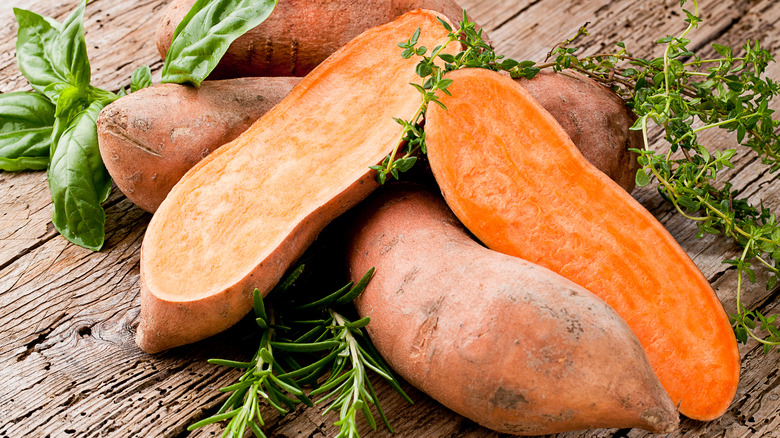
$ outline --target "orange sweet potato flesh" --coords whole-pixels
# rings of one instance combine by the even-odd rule
[[[539,73],[532,79],[517,79],[540,105],[554,117],[588,161],[630,193],[635,188],[635,176],[639,166],[636,153],[629,151],[630,148],[643,149],[643,140],[641,132],[629,130],[636,118],[623,101],[614,91],[589,78],[579,74],[570,72],[559,73],[544,71]]]
[[[489,248],[545,266],[593,292],[615,309],[627,322],[641,342],[659,379],[684,416],[707,421],[718,417],[728,408],[737,388],[741,362],[729,320],[709,283],[674,239],[652,215],[622,189],[585,160],[553,118],[537,104],[521,86],[500,75],[483,70],[464,70],[452,73],[452,97],[441,97],[449,112],[432,108],[427,115],[426,130],[429,160],[436,179],[449,206],[472,233]]]
[[[419,92],[407,84],[415,79],[415,59],[404,60],[396,43],[407,40],[418,27],[422,29],[421,44],[431,48],[446,41],[447,34],[432,11],[410,11],[393,22],[366,31],[330,57],[297,85],[290,94],[234,141],[221,147],[190,170],[168,195],[151,220],[143,241],[141,256],[141,313],[136,342],[144,351],[155,352],[203,339],[232,326],[251,309],[253,289],[267,293],[327,223],[367,196],[377,185],[368,166],[377,164],[394,148],[402,129],[392,117],[412,117],[420,103]]]
[[[376,273],[355,304],[361,317],[371,317],[367,330],[378,351],[403,378],[449,408],[489,428],[503,433],[538,435],[590,428],[619,427],[640,427],[655,432],[672,432],[678,423],[678,412],[656,377],[639,342],[623,320],[599,298],[578,285],[538,265],[485,248],[472,239],[440,198],[422,189],[398,186],[376,194],[362,205],[348,253],[351,277],[358,280],[372,266]]]
[[[426,9],[440,12],[456,24],[462,18],[462,8],[453,0],[281,0],[268,19],[233,42],[225,55],[209,77],[213,79],[246,76],[304,76],[331,54],[365,30],[385,23],[411,10]],[[171,45],[174,31],[196,0],[172,0],[164,12],[157,30],[157,48],[163,60]]]
[[[301,79],[290,77],[260,77],[203,82],[199,88],[175,84],[162,84],[143,89],[121,98],[104,108],[97,120],[98,139],[101,155],[110,174],[120,190],[136,205],[149,212],[154,212],[172,188],[190,168],[218,147],[233,140],[264,114],[283,99]]]

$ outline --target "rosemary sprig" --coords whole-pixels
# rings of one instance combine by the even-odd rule
[[[304,271],[304,265],[300,264],[288,274],[270,294],[267,304],[255,290],[254,305],[256,321],[260,329],[260,343],[256,354],[250,362],[239,362],[214,359],[208,361],[214,364],[247,369],[235,384],[221,390],[232,394],[215,415],[191,425],[188,430],[225,420],[229,420],[222,437],[241,437],[248,427],[258,437],[265,437],[261,429],[264,424],[259,407],[261,402],[267,403],[284,415],[300,403],[314,406],[309,397],[329,392],[316,403],[331,402],[323,414],[338,410],[339,418],[334,424],[339,427],[338,437],[358,438],[358,412],[362,412],[371,427],[376,430],[377,425],[370,408],[374,406],[388,429],[392,430],[368,377],[369,370],[384,378],[406,399],[411,402],[362,330],[370,322],[368,317],[351,322],[344,314],[353,300],[363,291],[373,275],[372,267],[357,284],[349,284],[326,296],[314,296],[301,302],[301,295],[295,284]],[[307,396],[302,388],[316,386]]]
[[[241,438],[248,427],[259,438],[267,438],[260,428],[265,425],[259,406],[260,398],[284,415],[297,404],[302,402],[309,406],[314,406],[297,383],[288,377],[277,375],[282,370],[274,357],[273,342],[275,327],[272,319],[266,311],[260,292],[256,288],[253,294],[255,317],[261,332],[258,350],[250,362],[240,362],[217,359],[212,359],[208,362],[217,365],[246,369],[245,373],[240,377],[236,383],[221,389],[222,392],[233,392],[215,415],[195,423],[188,427],[189,431],[224,420],[230,420],[221,437]],[[287,396],[286,394],[296,397],[296,399]]]
[[[339,351],[333,358],[330,375],[319,387],[311,392],[310,397],[327,393],[314,404],[330,403],[324,414],[333,411],[338,411],[340,419],[335,423],[340,429],[337,438],[347,437],[349,438],[358,437],[357,426],[358,412],[362,412],[371,427],[376,431],[376,422],[368,405],[374,404],[381,418],[389,430],[393,431],[380,405],[375,391],[368,377],[369,369],[390,383],[407,401],[412,402],[400,387],[387,367],[367,340],[361,329],[368,324],[369,319],[365,318],[352,322],[337,312],[329,309],[330,318],[325,322],[334,339],[340,341],[333,351]]]
[[[496,54],[482,39],[474,24],[464,17],[459,30],[454,32],[444,23],[453,42],[457,38],[465,49],[455,56],[440,53],[438,58],[445,62],[444,68],[437,67],[435,56],[425,57],[426,51],[415,46],[417,34],[401,45],[405,56],[423,56],[417,69],[422,79],[422,114],[430,101],[438,101],[425,93],[447,92],[446,87],[436,87],[439,81],[446,80],[446,72],[466,67],[482,68],[507,72],[514,78],[532,78],[542,69],[577,71],[614,88],[638,117],[633,129],[643,131],[644,148],[636,151],[642,166],[635,177],[638,186],[647,186],[652,178],[657,179],[659,193],[678,213],[697,224],[699,237],[709,234],[721,234],[731,239],[741,250],[741,257],[723,262],[736,267],[738,276],[736,314],[729,315],[737,337],[742,343],[751,338],[763,344],[767,351],[780,344],[780,328],[776,316],[769,317],[745,307],[742,301],[743,275],[755,283],[754,266],[761,266],[770,273],[766,289],[776,288],[780,272],[780,228],[775,215],[761,204],[754,206],[719,175],[724,168],[731,168],[736,149],[721,151],[706,147],[699,142],[699,135],[705,130],[718,129],[735,133],[738,144],[755,152],[772,173],[780,170],[780,138],[776,132],[780,122],[772,118],[774,111],[767,105],[780,91],[778,83],[763,77],[767,64],[775,59],[756,42],[747,41],[738,57],[732,48],[716,44],[711,45],[718,57],[704,60],[686,47],[691,42],[687,37],[700,23],[698,1],[692,0],[693,12],[683,9],[687,26],[679,36],[666,36],[656,42],[666,47],[661,57],[649,59],[634,56],[621,41],[614,52],[578,57],[576,48],[569,45],[589,34],[585,25],[572,37],[555,46],[541,65],[531,61],[516,61]],[[399,148],[407,144],[404,161],[425,152],[423,118],[418,112],[412,120],[399,121],[405,128]],[[668,148],[656,151],[650,148],[647,131],[653,123],[663,129]],[[395,151],[379,167],[378,181],[385,182],[387,172],[398,178],[398,172],[393,172]],[[755,333],[756,326],[766,334],[763,338]],[[679,151],[683,158],[671,155]],[[682,8],[688,0],[681,0]]]

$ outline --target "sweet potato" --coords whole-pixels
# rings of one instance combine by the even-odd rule
[[[641,149],[643,145],[642,132],[629,130],[636,118],[623,101],[614,91],[585,76],[571,72],[557,73],[543,71],[530,80],[523,78],[518,80],[540,105],[554,117],[588,161],[630,193],[635,188],[635,176],[639,166],[636,153],[629,151],[629,148]]]
[[[267,20],[233,42],[210,78],[225,78],[247,76],[304,76],[331,54],[365,30],[385,23],[406,12],[419,8],[438,11],[456,23],[462,18],[462,8],[453,0],[285,0],[280,2]],[[159,24],[156,37],[158,50],[163,60],[170,47],[175,29],[195,2],[195,0],[172,0],[166,9]]]
[[[654,374],[639,342],[623,320],[601,300],[583,288],[543,267],[484,248],[472,240],[441,199],[421,189],[397,186],[372,196],[361,209],[348,250],[350,276],[356,280],[372,266],[376,273],[355,304],[361,317],[370,316],[367,331],[378,351],[402,377],[449,408],[489,428],[505,433],[534,435],[601,427],[640,427],[656,432],[670,432],[677,426],[678,412]]]
[[[447,33],[432,11],[413,11],[390,23],[366,31],[330,57],[297,85],[289,95],[234,141],[221,147],[190,170],[167,196],[151,220],[143,241],[141,256],[141,314],[136,343],[149,353],[200,340],[230,327],[251,309],[253,288],[266,294],[327,223],[360,201],[378,186],[368,166],[378,164],[394,148],[402,129],[392,117],[412,117],[420,103],[419,92],[407,84],[415,79],[416,60],[399,57],[397,42],[406,40],[418,27],[422,29],[421,44],[431,48],[446,41]]]
[[[104,108],[97,120],[98,138],[101,155],[108,170],[120,190],[135,204],[146,211],[154,212],[171,189],[190,168],[218,147],[233,140],[266,112],[283,99],[300,80],[300,78],[248,78],[203,82],[200,88],[174,84],[163,84],[143,89],[122,98]]]
[[[740,360],[735,337],[724,309],[705,277],[662,225],[625,191],[583,159],[559,124],[517,83],[498,74],[483,70],[462,70],[449,75],[454,82],[450,89],[452,96],[441,96],[449,111],[433,108],[427,113],[426,134],[430,164],[447,203],[469,230],[489,248],[545,266],[600,296],[622,316],[640,340],[658,377],[682,413],[694,419],[709,420],[720,416],[730,404],[738,384]]]

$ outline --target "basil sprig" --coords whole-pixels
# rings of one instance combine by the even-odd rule
[[[262,23],[273,12],[278,0],[197,0],[188,13],[175,29],[172,44],[167,53],[162,73],[162,83],[188,83],[197,86],[212,72],[233,41],[246,32]]]
[[[105,241],[105,213],[101,205],[109,196],[112,184],[99,152],[96,128],[97,114],[108,104],[127,93],[124,88],[115,93],[92,86],[90,64],[87,54],[83,22],[86,0],[79,0],[75,9],[62,23],[27,10],[13,8],[19,27],[17,34],[16,55],[19,69],[35,91],[0,94],[0,171],[46,170],[53,204],[52,220],[55,227],[69,241],[92,250],[99,250]],[[276,6],[277,0],[198,0],[176,30],[163,72],[163,82],[189,83],[199,85],[213,69],[235,39],[267,18]],[[129,91],[133,92],[152,85],[151,71],[147,65],[134,70]]]
[[[74,10],[62,23],[26,10],[14,8],[19,27],[16,46],[18,67],[36,92],[17,92],[0,96],[0,169],[13,171],[46,169],[53,205],[52,221],[56,229],[71,242],[89,249],[100,250],[105,240],[105,213],[101,205],[110,194],[111,180],[101,159],[97,143],[96,118],[102,108],[120,96],[90,85],[91,71],[87,54],[83,22],[86,0],[80,0]],[[146,84],[145,75],[141,74],[137,82]]]

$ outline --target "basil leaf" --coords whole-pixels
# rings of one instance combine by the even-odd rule
[[[51,89],[53,85],[57,85],[57,103],[55,111],[55,121],[53,125],[51,140],[51,144],[55,146],[59,144],[59,140],[63,133],[67,130],[78,113],[82,111],[86,108],[86,101],[77,88],[66,84],[52,84],[52,86],[47,87],[47,91]],[[55,152],[52,147],[50,157]],[[59,87],[59,85],[64,85],[64,87]]]
[[[19,27],[17,34],[17,61],[20,69],[35,90],[45,94],[55,103],[59,97],[58,92],[65,86],[69,85],[84,89],[89,85],[91,74],[84,35],[83,16],[87,0],[82,0],[62,25],[54,20],[19,8],[14,9]],[[65,84],[58,87],[51,87],[53,84]]]
[[[152,81],[150,68],[147,64],[143,66],[139,67],[133,72],[131,79],[131,93],[150,86],[152,85]]]
[[[67,86],[59,91],[56,106],[55,116],[59,118],[64,114],[79,112],[87,107],[88,103],[87,98],[82,89],[74,86]]]
[[[171,47],[167,53],[162,73],[162,83],[190,83],[198,86],[214,69],[233,41],[246,32],[262,23],[271,13],[277,4],[277,0],[197,0],[190,10],[175,30]]]
[[[29,170],[44,170],[48,167],[49,160],[48,156],[42,157],[30,157],[25,156],[17,158],[10,158],[0,157],[0,170],[15,172]]]
[[[55,108],[44,95],[32,92],[13,92],[0,95],[0,170],[10,171],[33,170],[42,170],[46,168],[48,162]]]
[[[80,246],[97,251],[103,246],[105,235],[105,213],[100,204],[107,198],[111,188],[111,180],[102,162],[98,147],[96,125],[97,115],[108,102],[99,100],[92,103],[85,109],[75,114],[69,126],[62,132],[53,151],[48,172],[48,179],[54,208],[52,220],[57,230],[68,240]]]
[[[34,89],[43,94],[45,87],[52,83],[61,82],[65,80],[54,67],[52,57],[55,51],[55,45],[60,33],[60,24],[55,21],[26,10],[13,8],[19,26],[16,45],[16,58],[19,69]]]
[[[83,17],[86,4],[86,0],[81,0],[78,5],[62,25],[62,29],[55,42],[57,49],[53,53],[52,59],[55,70],[71,84],[79,88],[84,89],[89,86],[91,75],[90,65],[87,54]]]

